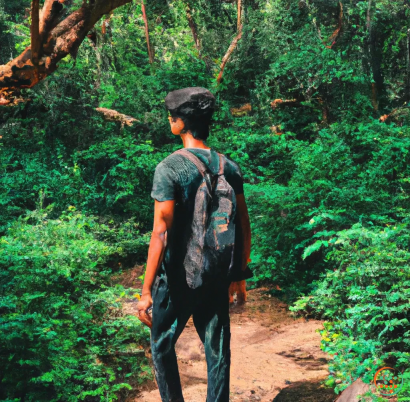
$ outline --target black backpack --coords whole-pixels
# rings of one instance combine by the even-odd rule
[[[199,158],[186,149],[175,151],[195,164],[203,179],[196,193],[194,214],[192,224],[192,234],[188,242],[184,264],[188,286],[193,289],[216,280],[227,278],[233,266],[234,260],[235,236],[236,196],[234,190],[224,176],[224,156],[218,153],[219,159],[219,172],[214,175]],[[211,150],[211,154],[216,151]]]

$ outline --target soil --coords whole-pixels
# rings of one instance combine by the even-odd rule
[[[295,319],[291,316],[287,305],[279,300],[270,296],[267,287],[248,291],[248,300],[243,306],[233,304],[231,308],[231,351],[232,355],[231,374],[231,394],[230,401],[241,402],[259,401],[264,402],[332,402],[337,398],[332,389],[325,388],[322,384],[328,375],[327,362],[328,357],[320,348],[320,335],[317,330],[323,328],[322,322],[317,320]],[[207,379],[204,349],[191,319],[177,342],[176,349],[185,402],[206,402]],[[134,397],[130,398],[127,402],[161,402],[155,382],[151,381],[145,384]],[[124,307],[125,313],[135,314],[136,302],[129,302]]]

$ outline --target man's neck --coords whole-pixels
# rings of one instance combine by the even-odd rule
[[[191,133],[185,133],[187,134],[182,134],[180,135],[183,142],[184,149],[185,148],[194,148],[211,149],[207,146],[206,146],[202,140],[196,139],[193,137]]]

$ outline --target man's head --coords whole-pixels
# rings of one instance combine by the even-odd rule
[[[209,127],[214,110],[215,104],[215,98],[210,91],[201,87],[190,87],[170,92],[165,99],[165,105],[170,114],[169,118],[173,134],[178,135],[190,132],[195,139],[202,140],[206,140],[209,135]]]

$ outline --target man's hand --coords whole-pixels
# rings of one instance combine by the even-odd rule
[[[140,300],[137,305],[137,315],[140,321],[145,324],[150,328],[152,327],[152,319],[150,315],[148,314],[147,310],[152,306],[153,302],[152,298],[151,293],[146,293],[148,294],[142,295]]]

